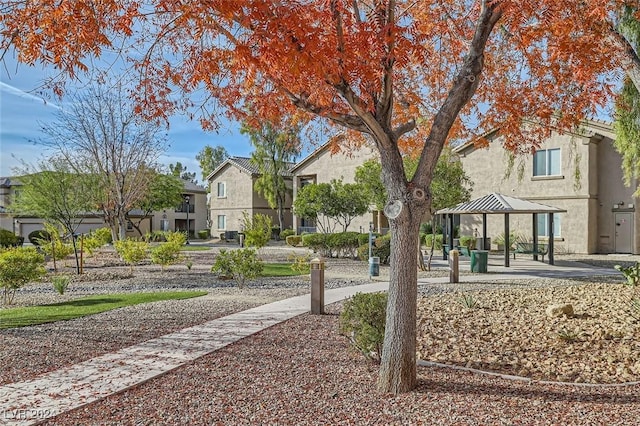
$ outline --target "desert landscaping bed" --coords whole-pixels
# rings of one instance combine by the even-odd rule
[[[268,424],[431,424],[437,419],[449,419],[451,424],[483,423],[476,414],[490,424],[513,424],[516,418],[529,419],[527,410],[563,409],[571,424],[593,424],[605,412],[610,424],[628,424],[625,409],[640,409],[638,386],[592,390],[531,382],[515,382],[446,369],[419,367],[420,385],[415,392],[395,398],[378,396],[374,390],[377,366],[350,350],[346,338],[337,333],[337,317],[341,304],[327,307],[331,315],[298,317],[214,353],[140,386],[56,418],[51,424]],[[640,380],[638,324],[628,311],[629,288],[622,286],[620,277],[594,277],[582,280],[541,279],[481,281],[455,285],[444,283],[420,283],[418,307],[418,358],[540,380],[613,384]],[[66,296],[55,295],[48,282],[25,287],[17,297],[18,304],[27,305],[104,292],[189,289],[207,290],[209,294],[201,298],[133,306],[84,318],[38,326],[0,330],[3,348],[0,358],[0,384],[26,380],[37,375],[183,328],[268,302],[309,292],[308,278],[298,277],[257,280],[244,289],[236,289],[232,282],[216,280],[209,272],[210,253],[193,253],[197,261],[191,270],[178,264],[163,272],[149,265],[137,268],[133,275],[115,261],[106,268],[94,267],[84,278],[75,280]],[[362,284],[368,281],[366,262],[327,260],[327,288]],[[572,303],[574,316],[549,317],[545,311],[549,304]],[[509,405],[504,418],[489,408],[495,399]],[[420,274],[421,278],[448,275],[443,269]],[[463,294],[477,303],[473,308],[464,307]],[[462,410],[457,403],[461,400],[471,411]],[[436,407],[438,398],[445,402]]]
[[[418,388],[412,392],[395,397],[375,392],[377,366],[350,349],[347,340],[338,334],[336,307],[330,307],[331,314],[321,316],[303,315],[249,337],[148,382],[54,418],[43,424],[52,425],[177,425],[254,425],[258,424],[287,425],[473,425],[538,425],[559,424],[582,425],[628,425],[637,423],[637,414],[640,410],[640,386],[599,388],[521,382],[448,369],[418,367]]]

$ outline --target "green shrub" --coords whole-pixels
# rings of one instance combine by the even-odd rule
[[[245,238],[244,242],[246,246],[260,248],[266,246],[271,236],[272,221],[271,217],[261,214],[256,214],[251,217],[246,211],[243,214],[243,223]]]
[[[518,242],[526,242],[528,238],[514,232],[509,232],[509,242],[510,242],[509,246],[511,250],[515,250],[516,244]],[[502,231],[493,241],[499,246],[504,247],[505,241],[505,235]]]
[[[151,261],[155,264],[160,264],[163,271],[168,265],[176,263],[180,260],[180,250],[182,246],[175,242],[165,242],[151,249],[150,253]],[[182,233],[174,233],[177,234],[182,234],[186,242],[186,236]]]
[[[340,332],[349,338],[353,346],[363,353],[368,358],[375,359],[379,361],[381,358],[386,318],[387,293],[356,293],[354,296],[346,300],[344,304],[344,308],[339,317],[339,324]]]
[[[391,251],[391,234],[389,233],[384,235],[377,238],[374,242],[372,246],[372,256],[379,257],[381,264],[388,264],[389,262]],[[369,245],[365,244],[358,248],[358,259],[367,261],[369,257]]]
[[[206,229],[204,229],[197,232],[197,235],[199,239],[209,239],[210,237],[210,230]]]
[[[48,233],[43,229],[39,229],[41,230],[36,230],[29,233],[28,235],[28,239],[30,243],[36,246],[40,246],[40,240],[46,240],[50,239],[50,237]]]
[[[300,245],[302,241],[302,236],[298,235],[290,235],[286,237],[286,244],[290,246],[295,247],[300,246]]]
[[[459,242],[460,242],[460,246],[468,248],[470,250],[475,249],[476,239],[475,237],[467,236],[462,236],[464,237],[460,237]]]
[[[67,275],[58,275],[52,277],[52,284],[54,288],[60,295],[64,294],[70,282],[70,277]]]
[[[147,232],[144,237],[145,241],[150,242],[163,242],[167,241],[166,238],[167,232],[165,231],[154,231],[150,232]]]
[[[211,269],[212,272],[216,273],[220,276],[228,278],[233,278],[237,283],[239,288],[243,288],[246,281],[257,278],[263,272],[263,264],[258,258],[256,250],[251,248],[247,248],[228,251],[222,248]]]
[[[110,228],[103,227],[90,232],[83,237],[83,250],[91,256],[95,250],[103,246],[112,242],[112,237]]]
[[[301,275],[310,273],[310,264],[311,258],[310,254],[299,255],[294,252],[288,256],[288,260],[292,262],[290,266],[293,271]]]
[[[443,235],[441,234],[436,234],[435,237],[435,242],[434,249],[438,250],[442,250],[443,246]],[[427,234],[424,239],[424,243],[427,248],[430,248],[432,243],[433,235],[434,234]]]
[[[358,246],[364,245],[369,243],[369,233],[363,233],[358,235]],[[373,239],[374,239],[378,237],[382,235],[378,233],[377,233],[372,233]]]
[[[19,247],[0,251],[0,286],[3,290],[3,304],[12,304],[16,290],[28,283],[38,279],[46,274],[44,266],[44,256],[38,252],[36,248],[32,247]]]
[[[341,232],[343,233],[328,234],[327,239],[327,244],[332,253],[337,257],[344,257],[357,258],[357,250],[359,246],[359,238],[360,234],[356,232]]]
[[[18,246],[18,236],[15,235],[14,232],[10,231],[6,229],[0,228],[0,246],[3,247],[14,247]]]
[[[281,240],[286,240],[287,238],[288,237],[296,234],[296,232],[292,229],[285,229],[280,232],[280,236],[279,236]]]
[[[186,233],[182,232],[177,232],[170,231],[165,233],[165,238],[167,243],[174,244],[180,247],[184,246],[185,245],[187,240]]]
[[[144,260],[147,256],[149,246],[146,241],[138,241],[131,239],[126,239],[115,242],[115,248],[117,252],[126,264],[130,265],[130,271],[133,272],[133,266]]]
[[[331,257],[331,251],[328,244],[328,234],[316,233],[312,233],[308,234],[302,234],[302,245],[309,248],[315,252],[315,253],[319,253],[323,256],[327,257]]]
[[[40,244],[40,248],[45,255],[50,256],[54,263],[54,271],[57,271],[57,261],[65,258],[75,252],[72,245],[63,242],[56,227],[45,222],[45,229],[48,235],[47,239],[38,240]]]

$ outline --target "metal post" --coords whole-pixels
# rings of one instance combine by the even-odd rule
[[[491,248],[489,243],[488,245],[487,228],[487,214],[483,212],[482,219],[483,222],[482,227],[482,232],[483,240],[482,249],[485,250],[490,250]]]
[[[189,222],[189,216],[190,202],[190,198],[187,194],[187,196],[185,196],[186,206],[186,230],[187,228],[186,243],[184,244],[188,245],[189,243],[189,235],[190,231]]]
[[[548,234],[549,238],[548,245],[548,253],[549,265],[554,265],[554,214],[552,213],[548,213],[549,217],[549,230]]]
[[[504,243],[504,264],[505,268],[510,266],[510,261],[509,256],[510,246],[511,242],[509,236],[510,231],[509,228],[509,214],[505,212],[504,217],[504,236],[505,234]]]
[[[324,314],[324,269],[325,265],[323,261],[318,258],[316,258],[310,261],[311,287],[311,314]]]
[[[538,260],[537,249],[538,251],[538,228],[537,217],[538,219],[537,213],[533,213],[533,222],[532,226],[533,230],[533,249],[534,253],[533,256],[533,260],[536,261]]]

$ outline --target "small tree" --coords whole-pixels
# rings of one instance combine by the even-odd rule
[[[147,242],[143,241],[138,241],[130,239],[123,240],[115,241],[115,246],[116,250],[125,263],[130,266],[130,272],[133,273],[133,266],[141,262],[147,257],[149,246]]]
[[[311,184],[304,187],[298,192],[293,205],[294,211],[296,215],[315,221],[321,233],[332,233],[337,224],[341,224],[345,233],[352,219],[363,214],[368,210],[369,202],[366,190],[361,184],[344,184],[341,179],[334,179],[329,183]]]
[[[184,181],[173,175],[167,175],[150,171],[153,176],[150,181],[149,185],[149,189],[146,194],[139,202],[136,207],[143,211],[139,218],[135,219],[130,216],[130,211],[126,214],[127,219],[138,233],[140,236],[144,236],[140,227],[141,222],[153,212],[167,208],[173,208],[178,205],[183,201]]]
[[[3,289],[3,304],[12,304],[13,302],[16,290],[28,283],[38,279],[46,274],[44,266],[44,256],[32,247],[18,247],[0,251],[0,285]]]
[[[249,216],[248,212],[244,211],[242,223],[243,223],[245,238],[245,245],[259,249],[267,245],[271,235],[272,221],[271,217],[260,214],[254,214],[253,216]]]
[[[70,244],[65,244],[60,236],[60,231],[55,225],[45,222],[44,226],[46,238],[38,240],[40,248],[44,253],[52,258],[54,266],[54,271],[57,271],[57,261],[65,258],[75,252],[74,249]]]
[[[255,182],[255,190],[265,197],[270,207],[277,210],[279,229],[284,230],[284,216],[286,196],[292,191],[288,186],[285,177],[299,153],[299,129],[294,126],[278,125],[268,122],[263,122],[255,128],[245,122],[240,132],[248,134],[255,150],[251,155],[251,163],[257,167],[260,175]]]
[[[162,243],[151,250],[150,256],[153,263],[161,265],[163,271],[167,266],[178,262],[181,258],[180,251],[186,240],[185,234],[180,232],[170,232],[166,234],[166,242]]]
[[[221,146],[211,147],[210,145],[206,145],[195,157],[199,163],[201,170],[203,181],[205,181],[207,177],[211,173],[229,157],[227,150]],[[207,192],[211,187],[207,184]]]

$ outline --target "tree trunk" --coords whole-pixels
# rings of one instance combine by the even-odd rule
[[[416,333],[417,275],[417,254],[416,235],[419,231],[420,221],[424,213],[425,208],[415,208],[405,204],[401,215],[390,223],[391,231],[391,255],[390,262],[391,266],[384,343],[378,382],[378,389],[384,393],[398,394],[412,390],[416,384]]]

